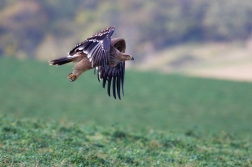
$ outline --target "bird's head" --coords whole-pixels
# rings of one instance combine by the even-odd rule
[[[121,57],[124,61],[130,60],[134,60],[133,56],[126,54],[122,54]]]

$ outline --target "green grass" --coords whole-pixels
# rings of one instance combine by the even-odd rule
[[[1,128],[0,137],[1,141],[0,150],[1,148],[0,166],[72,166],[164,166],[252,166],[251,159],[252,152],[251,147],[251,142],[247,138],[242,140],[236,140],[226,132],[219,135],[208,138],[196,135],[192,130],[185,133],[171,132],[158,132],[151,130],[145,130],[134,132],[121,129],[117,127],[103,128],[90,124],[81,125],[65,122],[46,122],[30,119],[23,120],[11,119],[5,116],[0,117]]]
[[[98,166],[225,166],[251,166],[252,150],[251,146],[252,134],[252,102],[252,83],[247,83],[195,78],[176,75],[167,75],[154,72],[140,72],[127,70],[125,84],[125,94],[120,101],[108,96],[92,71],[86,73],[73,83],[69,82],[66,77],[71,71],[72,66],[52,67],[46,63],[29,60],[19,60],[12,58],[0,58],[0,93],[0,112],[1,116],[0,123],[1,130],[0,157],[0,165],[13,166],[19,165],[24,166],[30,165],[49,166],[66,166],[70,165],[81,166],[94,164]]]

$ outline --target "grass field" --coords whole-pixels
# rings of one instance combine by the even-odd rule
[[[155,72],[148,72],[126,71],[125,96],[120,100],[115,100],[111,97],[107,97],[106,92],[91,71],[86,73],[73,83],[69,82],[66,77],[71,70],[72,66],[53,67],[45,63],[28,60],[19,60],[12,58],[0,58],[0,72],[1,76],[0,85],[0,112],[1,116],[0,123],[1,128],[0,165],[11,166],[31,166],[35,165],[42,166],[83,166],[87,165],[102,166],[240,166],[251,166],[252,152],[252,125],[251,121],[252,115],[252,83],[247,83],[195,78],[176,75],[166,75]]]

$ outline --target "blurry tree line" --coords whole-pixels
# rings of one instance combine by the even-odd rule
[[[252,27],[252,5],[251,0],[213,0],[209,1],[205,0],[159,0],[155,1],[149,0],[112,0],[108,1],[90,0],[85,1],[81,0],[76,0],[72,1],[66,0],[24,0],[20,1],[12,0],[0,0],[0,55],[7,55],[26,56],[44,59],[60,56],[68,51],[78,42],[82,41],[94,33],[111,25],[116,26],[114,37],[123,36],[127,41],[127,48],[130,53],[136,55],[147,55],[170,45],[191,41],[198,42],[207,41],[223,41],[244,40],[250,35]]]

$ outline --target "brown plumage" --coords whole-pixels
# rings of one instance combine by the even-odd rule
[[[49,61],[49,64],[59,66],[70,62],[74,62],[75,64],[73,71],[69,74],[67,78],[72,82],[76,80],[82,73],[88,70],[93,69],[97,70],[98,80],[103,80],[103,88],[105,88],[107,82],[107,92],[110,97],[110,89],[112,85],[114,99],[116,99],[116,93],[119,99],[121,99],[120,92],[124,93],[124,81],[125,65],[125,61],[130,60],[135,60],[131,55],[125,54],[126,46],[126,41],[122,38],[111,38],[112,35],[115,29],[113,26],[103,30],[95,34],[81,43],[77,44],[73,49],[69,51],[68,56]]]

